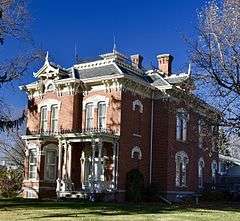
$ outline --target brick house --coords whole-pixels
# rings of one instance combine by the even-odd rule
[[[218,162],[218,155],[215,139],[218,131],[216,124],[219,114],[215,109],[202,101],[193,94],[194,88],[190,73],[172,74],[172,67],[173,56],[166,54],[157,56],[158,67],[153,70],[147,70],[142,67],[143,56],[139,55],[132,55],[130,59],[115,50],[111,53],[100,55],[98,59],[81,62],[68,69],[63,68],[49,61],[47,54],[43,67],[33,74],[37,81],[19,88],[27,92],[28,96],[27,133],[23,138],[26,142],[25,177],[23,183],[23,189],[24,197],[29,198],[59,197],[79,197],[92,192],[102,192],[122,200],[126,190],[126,174],[133,169],[138,169],[144,176],[145,186],[152,185],[157,186],[163,195],[172,201],[180,197],[196,193],[215,180]]]

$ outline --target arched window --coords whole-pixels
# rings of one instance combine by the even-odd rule
[[[183,187],[187,186],[187,165],[189,161],[189,159],[187,155],[184,151],[179,151],[181,152],[177,152],[175,156],[176,168],[176,186],[179,187]]]
[[[198,139],[199,137],[198,142],[198,146],[201,150],[203,148],[203,144],[204,132],[204,124],[203,119],[199,119],[198,122]]]
[[[133,111],[138,110],[139,110],[140,113],[143,113],[143,105],[140,100],[134,100],[133,103]]]
[[[199,188],[202,188],[203,186],[203,177],[204,173],[203,169],[204,171],[204,166],[205,166],[203,158],[201,157],[198,162],[198,184]]]
[[[57,132],[58,130],[58,105],[52,105],[51,108],[51,131],[53,132]]]
[[[47,112],[47,106],[42,106],[40,110],[40,131],[42,132],[46,132],[48,128]]]
[[[212,178],[213,185],[214,184],[216,184],[216,180],[217,170],[217,163],[214,159],[211,164]]]
[[[176,119],[176,139],[180,141],[186,141],[187,137],[187,129],[188,113],[183,109],[179,109],[177,110]]]
[[[104,102],[99,102],[98,105],[98,128],[103,129],[101,128],[106,128],[106,102],[102,101]]]
[[[94,120],[93,116],[94,112],[93,103],[90,103],[86,104],[86,129],[92,129],[93,127],[93,118]]]
[[[131,157],[132,159],[136,159],[141,160],[142,158],[142,153],[140,148],[136,146],[136,147],[133,148],[131,152]]]
[[[55,146],[56,145],[49,145],[44,148],[45,154],[45,174],[44,176],[46,181],[55,182],[56,178],[56,174],[57,160],[57,150]]]

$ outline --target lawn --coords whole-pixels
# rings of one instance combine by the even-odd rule
[[[67,202],[44,202],[20,200],[0,200],[0,221],[27,220],[78,220],[90,221],[101,220],[107,220],[111,221],[118,220],[126,220],[130,221],[141,220],[150,220],[189,221],[189,220],[198,221],[240,221],[240,206],[237,204],[228,204],[226,203],[222,204],[218,203],[206,205],[206,204],[198,206],[186,206],[180,205],[168,206],[157,203],[145,204],[123,204],[101,203]]]

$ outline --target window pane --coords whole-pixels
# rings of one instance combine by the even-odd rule
[[[47,150],[46,153],[46,159],[45,163],[46,162],[45,168],[46,176],[45,174],[46,179],[51,181],[56,179],[56,151],[54,150]]]
[[[86,128],[89,129],[89,128],[93,128],[93,105],[94,104],[90,103],[86,105]]]

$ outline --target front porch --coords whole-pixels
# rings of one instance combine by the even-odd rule
[[[66,134],[63,136],[59,137],[58,154],[58,167],[56,193],[58,198],[86,198],[86,196],[95,193],[113,193],[117,190],[118,172],[118,156],[119,154],[118,137],[113,135],[98,133],[84,134]]]

